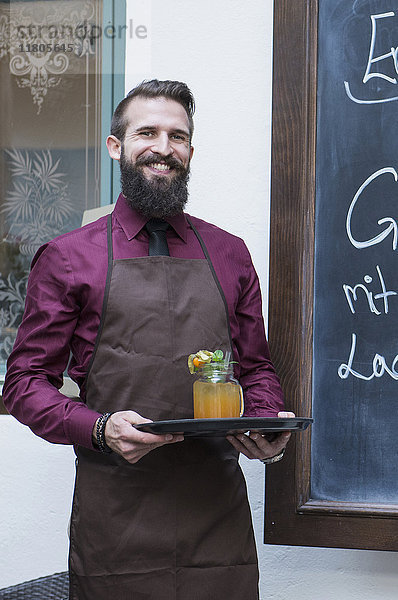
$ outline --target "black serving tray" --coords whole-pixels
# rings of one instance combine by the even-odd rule
[[[287,431],[296,432],[305,430],[314,420],[311,418],[306,418],[296,417],[292,418],[246,417],[239,418],[213,419],[192,419],[170,420],[158,421],[135,425],[138,430],[155,434],[163,434],[170,433],[174,434],[181,433],[185,436],[195,437],[204,436],[225,436],[229,434],[245,433],[249,431],[265,434],[276,434],[280,432]]]

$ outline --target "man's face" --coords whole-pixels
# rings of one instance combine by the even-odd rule
[[[138,97],[133,99],[126,109],[126,116],[128,123],[123,144],[124,155],[126,159],[142,171],[147,180],[155,182],[159,181],[171,181],[181,168],[187,169],[193,152],[190,142],[189,126],[188,117],[182,105],[172,100],[163,98],[144,98]]]
[[[134,207],[146,216],[162,218],[182,212],[188,198],[187,184],[189,176],[189,165],[193,150],[190,144],[189,125],[187,114],[182,106],[175,101],[163,98],[148,99],[138,97],[131,101],[126,110],[126,115],[128,122],[124,140],[114,152],[110,152],[111,156],[120,160],[122,192]]]

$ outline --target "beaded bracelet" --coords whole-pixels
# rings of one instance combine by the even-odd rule
[[[280,461],[283,457],[285,452],[285,448],[283,448],[281,452],[278,454],[272,457],[263,459],[260,459],[262,463],[267,464],[272,464]]]
[[[97,440],[98,447],[100,452],[108,454],[112,452],[112,450],[107,444],[105,438],[105,427],[108,420],[113,413],[109,412],[105,413],[98,419],[96,428]]]

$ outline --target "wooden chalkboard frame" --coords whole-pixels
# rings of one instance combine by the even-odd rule
[[[272,357],[281,379],[286,398],[287,408],[300,416],[311,416],[312,400],[311,382],[312,378],[314,260],[316,127],[318,0],[276,0],[274,8],[274,37],[272,139],[269,338]],[[398,550],[398,505],[388,505],[334,501],[313,501],[310,496],[311,466],[311,435],[309,431],[293,436],[283,461],[266,469],[265,529],[264,542],[274,544],[352,548],[382,550]]]

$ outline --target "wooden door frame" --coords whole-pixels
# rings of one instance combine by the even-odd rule
[[[286,398],[287,409],[292,410],[299,416],[311,416],[312,403],[313,303],[314,277],[316,119],[317,83],[317,46],[318,0],[276,0],[274,10],[274,37],[271,193],[270,273],[269,342],[272,357],[281,379]],[[398,507],[363,503],[341,502],[332,500],[318,501],[311,499],[311,431],[293,435],[284,460],[267,468],[266,481],[265,522],[264,542],[274,544],[391,550],[398,550]]]

